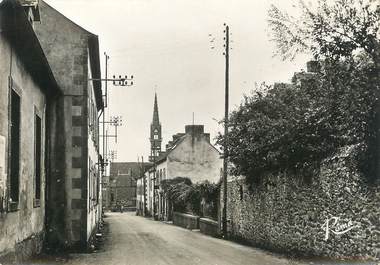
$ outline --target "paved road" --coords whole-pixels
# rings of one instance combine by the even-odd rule
[[[316,264],[318,263],[302,263],[290,260],[259,250],[227,241],[206,236],[196,231],[191,231],[171,225],[136,216],[131,213],[118,214],[113,213],[108,215],[106,220],[109,225],[109,230],[105,243],[98,252],[89,254],[80,254],[70,255],[70,258],[61,260],[55,259],[48,261],[41,261],[34,264],[93,265],[203,265],[285,265]]]

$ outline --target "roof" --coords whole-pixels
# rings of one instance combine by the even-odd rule
[[[158,105],[157,98],[157,93],[155,93],[154,106],[153,117],[152,124],[154,125],[158,125],[160,124],[159,119]]]
[[[149,167],[151,166],[151,163],[146,162],[142,163],[138,162],[112,162],[110,165],[110,174],[111,178],[114,177],[127,176],[129,177],[130,175],[136,179]],[[140,171],[142,165],[144,165],[143,171]]]
[[[185,127],[186,129],[186,133],[178,133],[174,135],[173,134],[173,139],[167,144],[167,148],[166,152],[164,152],[157,158],[156,163],[156,164],[160,164],[165,161],[166,161],[168,156],[189,136],[194,136],[194,134],[202,135],[204,137],[209,137],[209,134],[203,132],[203,127],[200,126],[202,125],[190,125]],[[210,140],[206,140],[207,143],[219,153],[221,152],[213,145],[208,141]],[[201,128],[201,130],[198,129]]]
[[[65,22],[69,23],[81,31],[88,36],[88,44],[90,61],[90,65],[92,76],[91,78],[96,79],[100,79],[101,77],[100,57],[99,50],[99,40],[98,36],[90,32],[68,18],[67,17],[44,1],[43,0],[39,0],[41,8],[41,13],[44,14],[44,8],[50,9],[54,13],[54,17],[57,15],[61,17]],[[102,82],[93,80],[93,85],[95,93],[96,104],[98,110],[102,109],[104,105],[103,103],[102,90]],[[39,28],[44,25],[43,22]],[[30,0],[35,1],[37,0]]]
[[[99,40],[97,35],[91,34],[90,34],[88,42],[89,46],[90,60],[90,64],[92,76],[92,78],[101,79],[100,59],[99,50]],[[93,85],[95,93],[96,104],[98,110],[103,109],[104,105],[103,104],[102,87],[102,82],[97,81],[93,81]]]
[[[182,135],[182,136],[178,138],[173,142],[171,142],[171,144],[168,150],[162,154],[162,155],[157,158],[156,163],[156,164],[160,164],[165,161],[171,152],[175,150],[178,145],[185,139],[187,135],[185,134]]]
[[[2,33],[10,42],[15,51],[19,56],[25,67],[29,72],[34,81],[38,84],[45,93],[50,95],[55,94],[61,94],[61,91],[53,74],[45,54],[22,5],[16,0],[4,0],[0,5],[0,24],[2,27]]]

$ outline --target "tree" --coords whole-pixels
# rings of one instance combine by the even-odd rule
[[[294,58],[298,53],[311,51],[316,58],[347,57],[351,56],[356,51],[364,51],[374,62],[378,70],[380,69],[380,3],[376,0],[337,0],[333,1],[323,0],[318,0],[316,7],[308,6],[303,0],[299,0],[299,8],[302,14],[298,17],[293,17],[272,5],[269,11],[269,25],[272,30],[274,40],[278,49],[277,53],[285,59]]]
[[[380,134],[380,59],[380,4],[378,0],[337,0],[333,1],[323,0],[318,0],[316,6],[311,6],[300,0],[299,5],[300,16],[296,17],[292,16],[272,5],[269,11],[269,25],[272,30],[272,35],[277,47],[277,54],[284,59],[293,59],[298,53],[311,52],[316,59],[327,62],[330,66],[342,63],[350,64],[355,58],[367,63],[370,67],[366,73],[373,84],[365,86],[372,91],[362,91],[372,96],[370,108],[362,111],[374,118],[366,121],[368,129],[365,141],[366,145],[364,150],[366,154],[363,158],[366,162],[365,166],[368,174],[378,177],[380,176]],[[360,97],[365,101],[369,98]]]
[[[314,173],[323,159],[335,153],[342,147],[349,145],[369,146],[368,140],[373,139],[374,109],[376,101],[375,93],[380,89],[372,80],[374,74],[372,65],[364,64],[361,59],[356,60],[352,59],[339,63],[335,62],[331,63],[325,62],[319,72],[311,74],[303,73],[296,75],[291,85],[264,86],[261,91],[245,97],[240,106],[230,114],[229,157],[234,166],[231,170],[234,175],[245,175],[249,184],[258,183],[268,174],[286,171],[292,173],[288,176],[306,176]],[[219,144],[223,145],[224,137],[220,134],[218,138]],[[361,161],[367,161],[367,157],[363,156]]]

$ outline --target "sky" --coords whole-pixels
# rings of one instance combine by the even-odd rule
[[[294,61],[282,61],[279,57],[274,57],[275,45],[270,39],[267,17],[267,12],[271,3],[291,12],[293,1],[287,0],[127,0],[44,0],[49,4],[82,27],[99,36],[102,59],[102,74],[104,74],[104,51],[110,56],[108,73],[110,78],[113,75],[134,75],[134,87],[114,87],[109,83],[109,106],[106,116],[122,116],[123,126],[118,128],[118,143],[110,138],[109,148],[117,152],[116,162],[137,161],[137,157],[144,156],[146,161],[150,151],[149,132],[153,114],[154,93],[157,92],[160,119],[163,133],[163,149],[173,134],[184,132],[185,125],[192,124],[194,115],[194,124],[205,124],[205,131],[211,133],[212,139],[223,129],[218,123],[224,116],[224,81],[225,63],[223,55],[223,24],[228,23],[231,33],[230,76],[230,110],[237,108],[242,100],[244,94],[249,95],[257,83],[289,82],[294,72],[304,69],[308,58],[306,55],[297,57]],[[215,38],[214,43],[210,43],[209,33]],[[114,133],[113,128],[109,128],[109,135]]]

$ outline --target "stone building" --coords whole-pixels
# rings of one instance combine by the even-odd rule
[[[172,179],[178,177],[183,177],[188,178],[194,183],[205,181],[209,181],[213,183],[219,182],[223,163],[220,153],[210,142],[210,134],[204,132],[204,125],[187,125],[185,128],[185,133],[181,133],[174,135],[172,140],[166,146],[166,152],[161,155],[155,162],[154,166],[147,172],[147,188],[148,200],[147,207],[151,215],[155,215],[160,219],[170,219],[172,213],[169,205],[170,201],[167,199],[160,186],[163,179]]]
[[[146,188],[146,177],[145,173],[147,169],[144,169],[144,174],[137,179],[136,184],[136,214],[140,216],[146,216],[147,214],[147,204],[146,197],[147,199]]]
[[[55,121],[60,130],[58,135],[50,134],[51,142],[54,156],[50,158],[49,168],[51,175],[47,185],[47,218],[46,223],[48,246],[56,248],[83,248],[87,247],[98,225],[101,215],[101,188],[99,164],[101,159],[99,155],[98,113],[103,107],[101,83],[90,79],[101,79],[98,37],[74,23],[45,2],[40,0],[40,9],[41,23],[35,26],[36,32],[59,86],[63,92],[63,96],[56,110],[60,112],[59,118]]]
[[[145,168],[147,168],[151,163],[127,162],[113,162],[110,166],[110,179],[109,204],[108,208],[112,210],[119,210],[121,205],[124,210],[131,211],[135,211],[137,208],[137,180],[142,177]]]
[[[109,192],[110,200],[109,198],[110,204],[109,209],[115,210],[122,206],[126,210],[136,210],[136,180],[142,173],[139,163],[135,162],[124,162],[118,163],[114,162],[110,164],[110,194]]]
[[[51,150],[48,144],[49,133],[57,133],[52,121],[56,119],[54,109],[57,101],[61,96],[60,90],[33,28],[33,24],[39,20],[39,7],[37,1],[25,1],[5,0],[0,3],[0,264],[5,260],[18,262],[41,251],[45,232],[45,207],[48,197],[45,191],[46,183],[50,177],[50,172],[45,170],[49,162],[47,158]]]

